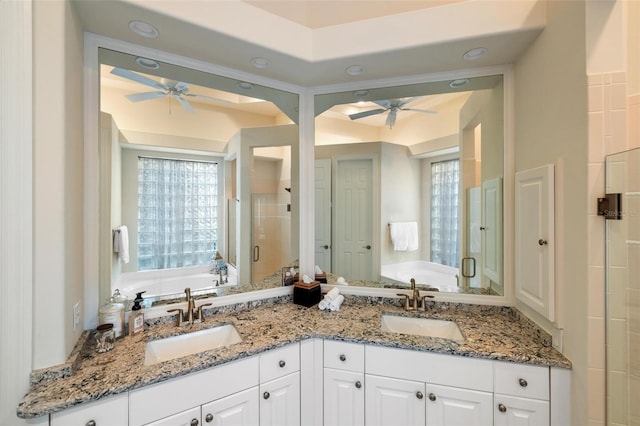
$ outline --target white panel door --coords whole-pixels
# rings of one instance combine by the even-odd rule
[[[515,198],[515,273],[516,297],[549,320],[554,322],[554,278],[555,274],[554,267],[554,165],[547,165],[542,167],[516,173]]]
[[[374,276],[373,265],[373,199],[373,159],[358,159],[356,160],[337,160],[334,219],[333,223],[334,229],[334,256],[333,261],[334,273],[351,279],[362,280],[372,280]]]
[[[315,259],[315,263],[324,271],[332,271],[331,266],[331,160],[329,159],[315,160]]]
[[[483,276],[490,280],[498,286],[502,287],[502,271],[503,269],[502,260],[502,178],[488,179],[482,183],[482,256],[482,272]]]
[[[300,425],[300,373],[296,372],[280,378],[260,385],[260,426],[289,426]]]
[[[365,419],[368,426],[396,425],[409,426],[417,425],[425,426],[425,383],[371,375],[365,375],[365,381],[366,390],[365,395]]]
[[[201,416],[203,424],[214,426],[256,426],[259,422],[259,389],[257,386],[252,388],[209,403],[202,406]]]
[[[470,426],[484,426],[493,424],[493,393],[437,385],[427,384],[426,388],[427,400],[427,426],[457,426],[461,425]]]
[[[365,411],[365,399],[364,374],[355,372],[325,368],[324,373],[324,426],[355,426],[364,425]]]
[[[495,395],[494,420],[494,426],[546,426],[550,425],[549,405],[548,401],[533,399],[521,398],[497,394]]]

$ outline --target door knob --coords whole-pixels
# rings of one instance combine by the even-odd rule
[[[323,248],[325,249],[329,249],[329,245],[324,245]]]
[[[367,245],[362,248],[364,248],[368,250],[372,249],[371,248],[371,245]]]
[[[547,240],[541,239],[539,239],[538,242],[539,245],[542,246],[546,245],[548,244]]]

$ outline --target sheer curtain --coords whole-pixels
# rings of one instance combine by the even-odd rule
[[[217,163],[209,162],[139,157],[138,162],[138,270],[165,269],[208,264],[217,249],[217,204]]]
[[[459,223],[459,159],[431,163],[431,230],[430,235],[431,261],[437,263],[454,267],[458,267],[459,261],[458,227]]]

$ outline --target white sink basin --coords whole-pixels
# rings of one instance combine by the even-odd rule
[[[423,336],[444,338],[462,342],[464,339],[456,323],[451,321],[441,320],[426,318],[406,317],[391,315],[383,315],[382,318],[381,330],[385,332],[389,332]]]
[[[241,342],[242,339],[235,327],[230,324],[203,330],[149,342],[146,345],[145,358],[144,365],[151,365],[160,362],[185,356]]]

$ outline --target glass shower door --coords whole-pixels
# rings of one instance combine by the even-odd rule
[[[615,210],[620,212],[619,220],[607,220],[606,231],[606,340],[607,425],[633,425],[640,424],[640,404],[638,404],[638,394],[640,390],[640,148],[608,156],[606,160],[606,194],[620,194],[620,204]]]
[[[252,194],[252,245],[253,249],[252,282],[257,282],[279,270],[290,262],[290,214],[289,210],[290,202],[290,193]]]

